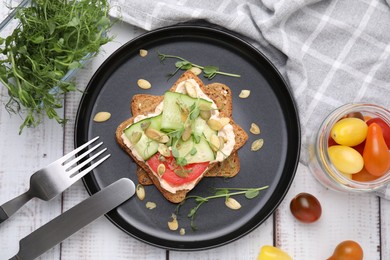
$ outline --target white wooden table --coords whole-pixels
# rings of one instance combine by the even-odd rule
[[[252,232],[239,240],[224,246],[209,250],[196,252],[182,252],[168,251],[145,244],[125,234],[103,216],[43,255],[40,259],[153,259],[256,259],[262,245],[274,245],[283,249],[297,260],[325,259],[330,256],[338,243],[344,240],[355,240],[363,247],[366,260],[390,260],[390,202],[380,199],[374,195],[341,194],[325,189],[315,181],[305,165],[300,164],[294,181],[284,200],[272,216]],[[53,121],[45,120],[37,129],[26,129],[21,136],[17,134],[22,120],[19,116],[10,116],[4,108],[4,104],[7,100],[5,87],[0,86],[0,98],[2,103],[0,110],[0,204],[1,204],[27,190],[31,174],[73,149],[74,122],[81,94],[76,92],[66,96],[63,114],[69,119],[68,124],[63,128]],[[62,195],[47,203],[35,198],[0,226],[0,259],[8,259],[17,253],[19,240],[66,210],[89,196],[80,180]],[[129,26],[118,22],[111,32],[117,36],[115,41],[106,45],[100,55],[79,72],[75,79],[79,88],[85,87],[96,69],[111,53],[126,42],[143,32]],[[294,219],[289,210],[289,204],[293,196],[301,192],[308,192],[316,196],[322,204],[323,213],[320,220],[312,224],[303,224]],[[5,10],[1,1],[0,10],[0,21],[5,16]]]

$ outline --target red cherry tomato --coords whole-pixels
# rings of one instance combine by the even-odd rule
[[[390,126],[380,118],[373,118],[367,121],[367,125],[369,125],[373,123],[377,123],[381,128],[382,130],[383,136],[386,142],[388,148],[390,149]]]
[[[368,128],[366,143],[363,154],[364,164],[367,171],[371,174],[377,176],[382,176],[388,171],[390,167],[389,150],[387,146],[383,136],[381,127],[376,123],[372,123]]]
[[[379,176],[375,176],[367,172],[367,171],[364,167],[360,172],[351,175],[352,179],[352,180],[361,182],[365,182],[372,181],[379,178]]]
[[[364,140],[363,142],[356,146],[353,146],[352,148],[359,152],[362,156],[363,154],[363,153],[365,145],[366,142]]]
[[[163,162],[159,160],[160,153],[157,153],[149,159],[147,163],[155,173],[157,169],[160,164],[164,164],[166,169],[164,174],[160,177],[170,184],[174,186],[179,186],[186,183],[194,180],[200,176],[207,168],[209,164],[209,162],[189,164],[182,167],[187,171],[188,175],[187,177],[181,177],[176,174],[175,171],[178,167],[175,162],[174,157],[169,157]]]
[[[361,247],[357,242],[351,240],[348,240],[341,242],[335,249],[332,256],[326,260],[362,260],[363,258],[363,251]]]
[[[338,145],[331,136],[329,136],[328,141],[328,147],[330,147],[334,145]]]
[[[291,212],[295,218],[296,218],[300,221],[306,223],[311,223],[317,221],[320,217],[322,213],[322,210],[321,205],[317,198],[312,195],[308,193],[301,193],[297,195],[291,200],[290,207]]]

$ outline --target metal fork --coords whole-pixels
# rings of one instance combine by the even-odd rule
[[[110,154],[107,155],[80,172],[78,171],[100,155],[108,149],[106,147],[82,162],[82,159],[102,145],[102,141],[75,158],[71,160],[70,159],[95,141],[100,137],[95,137],[95,138],[86,143],[52,163],[34,173],[30,178],[30,187],[28,191],[12,199],[0,206],[0,224],[7,219],[18,210],[26,203],[34,197],[47,201],[52,199],[63,192],[74,183],[99,165],[108,158]]]

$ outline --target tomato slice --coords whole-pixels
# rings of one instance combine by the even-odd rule
[[[183,166],[184,169],[188,175],[187,177],[181,177],[176,174],[175,171],[181,169],[181,167],[177,165],[174,157],[165,158],[165,161],[158,160],[161,154],[157,153],[149,159],[147,163],[152,170],[157,173],[157,169],[160,164],[164,164],[166,169],[164,173],[161,178],[173,186],[179,186],[192,181],[196,179],[208,168],[209,162],[196,163],[190,164]]]

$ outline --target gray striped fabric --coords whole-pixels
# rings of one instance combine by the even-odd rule
[[[383,0],[256,0],[249,1],[235,0],[214,1],[210,0],[112,0],[112,16],[119,17],[126,22],[146,30],[150,30],[196,19],[201,19],[239,33],[245,39],[261,50],[281,71],[291,88],[297,103],[302,127],[303,141],[301,161],[307,163],[307,139],[313,135],[326,115],[336,108],[346,103],[357,102],[368,102],[390,108],[390,10],[389,3]]]

